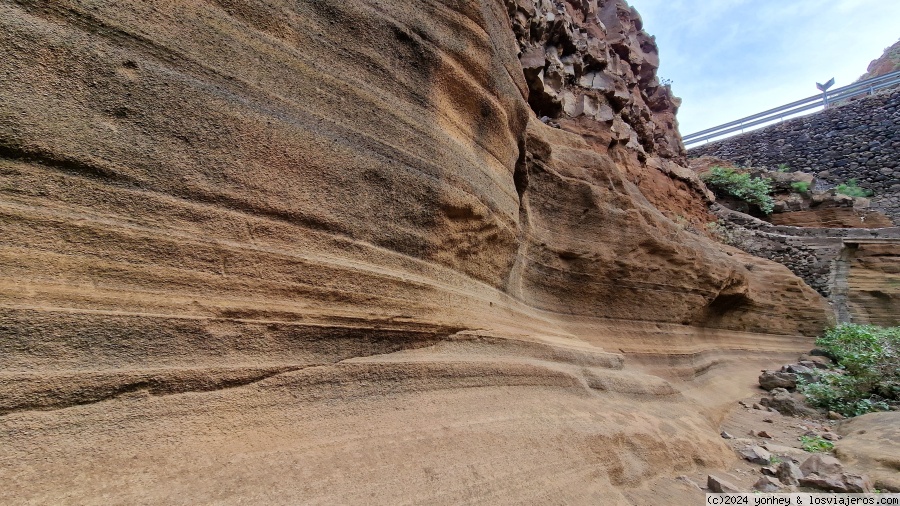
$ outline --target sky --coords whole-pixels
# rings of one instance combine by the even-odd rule
[[[900,0],[627,0],[642,15],[645,31],[656,36],[661,62],[658,76],[672,80],[673,92],[684,100],[678,115],[681,134],[685,135],[818,94],[815,83],[835,79],[834,88],[849,85],[865,73],[869,63],[900,38]]]

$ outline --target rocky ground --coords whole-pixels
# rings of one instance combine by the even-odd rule
[[[898,492],[900,483],[897,433],[900,429],[900,414],[896,411],[871,414],[848,419],[836,413],[817,410],[807,405],[802,396],[783,387],[794,388],[797,371],[805,373],[804,368],[827,367],[828,360],[823,357],[801,356],[803,364],[790,364],[777,371],[764,369],[759,379],[760,386],[750,395],[734,404],[722,421],[720,435],[732,449],[737,457],[728,468],[708,473],[700,472],[676,477],[678,484],[703,492],[842,493]],[[803,438],[814,438],[831,443],[835,448],[825,451],[811,451],[804,449]]]

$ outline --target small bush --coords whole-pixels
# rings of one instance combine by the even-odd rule
[[[841,370],[821,373],[815,382],[801,383],[800,390],[813,405],[838,412],[847,416],[857,416],[868,412],[889,410],[886,400],[900,400],[900,327],[884,328],[870,325],[842,324],[829,330],[816,341],[817,346],[825,350],[838,365]]]
[[[786,164],[783,163],[778,165],[777,171],[783,173],[791,172],[790,171],[790,167]]]
[[[816,436],[801,436],[800,438],[802,449],[808,452],[814,453],[819,452],[827,452],[833,450],[834,444],[826,439]]]
[[[870,197],[875,193],[870,190],[859,187],[855,179],[851,179],[846,183],[842,183],[835,188],[836,193],[837,193],[852,197]]]
[[[774,201],[771,196],[772,191],[769,179],[749,176],[749,174],[741,174],[730,168],[712,167],[709,172],[701,178],[714,190],[740,199],[748,203],[757,205],[765,214],[771,214],[774,208]]]
[[[810,182],[800,181],[799,182],[795,182],[791,184],[792,189],[793,189],[799,193],[808,193],[810,186]]]

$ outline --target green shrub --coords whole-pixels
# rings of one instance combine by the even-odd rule
[[[782,163],[777,166],[777,171],[783,173],[791,172],[790,171],[790,167],[786,164]]]
[[[757,205],[765,214],[770,214],[774,208],[774,201],[771,196],[772,191],[769,179],[749,176],[749,174],[741,174],[730,168],[712,167],[710,171],[701,178],[715,191],[741,199],[751,204]]]
[[[799,182],[795,182],[791,184],[792,189],[800,193],[808,193],[810,185],[810,182],[801,181]]]
[[[821,373],[814,382],[802,382],[799,389],[813,405],[838,412],[847,416],[855,416],[873,411],[883,411],[889,408],[885,400],[900,400],[900,327],[884,328],[870,325],[842,324],[826,331],[816,342],[817,346],[825,350],[837,364],[841,370]]]
[[[836,193],[846,195],[852,197],[870,197],[875,193],[870,190],[859,187],[855,179],[851,179],[846,183],[842,183],[835,188]]]
[[[808,452],[814,453],[819,452],[827,452],[833,450],[835,444],[821,437],[815,436],[801,436],[800,438],[802,449]]]

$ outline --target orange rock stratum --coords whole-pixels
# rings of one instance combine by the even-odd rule
[[[671,479],[683,472],[722,465],[735,458],[715,430],[729,403],[746,395],[760,368],[805,350],[831,317],[826,301],[783,267],[690,233],[678,219],[709,222],[704,187],[687,168],[674,117],[678,102],[656,77],[656,45],[623,1],[383,0],[17,0],[0,3],[0,409],[0,504],[627,504],[701,496]]]

